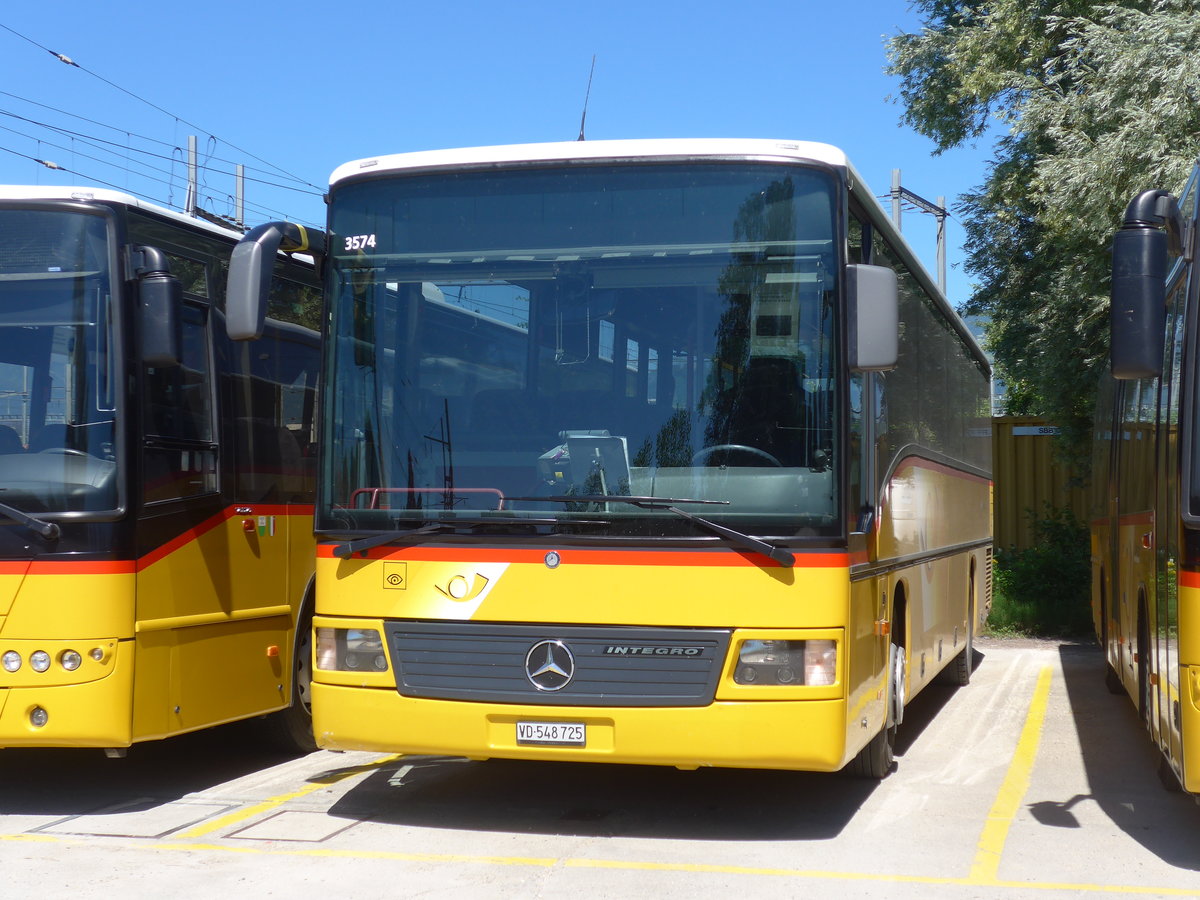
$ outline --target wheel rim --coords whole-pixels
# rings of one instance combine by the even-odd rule
[[[894,650],[893,657],[892,686],[892,725],[898,725],[902,722],[905,699],[905,651],[902,645],[893,645]]]

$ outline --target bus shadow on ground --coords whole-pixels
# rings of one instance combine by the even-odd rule
[[[132,746],[124,759],[108,759],[100,748],[0,749],[0,815],[63,816],[128,812],[134,799],[143,808],[164,804],[262,770],[300,755],[285,753],[264,741],[260,722],[246,721]]]
[[[1038,823],[1051,828],[1080,828],[1079,816],[1089,802],[1097,805],[1116,827],[1158,858],[1178,868],[1200,871],[1200,850],[1194,838],[1200,825],[1200,808],[1190,794],[1167,791],[1158,775],[1159,755],[1128,696],[1110,694],[1106,687],[1103,655],[1095,645],[1065,644],[1060,647],[1061,666],[1090,793],[1037,799],[1026,796],[1026,805]]]
[[[638,837],[689,840],[816,840],[834,837],[842,830],[874,788],[873,783],[837,774],[706,768],[691,772],[656,766],[492,760],[480,762],[446,758],[412,757],[377,771],[345,795],[328,811],[330,815],[385,825],[582,837]]]
[[[956,694],[960,687],[935,679],[906,704],[903,721],[897,732],[894,752],[899,765],[903,766],[903,757],[918,741],[926,729],[938,716],[941,711]],[[985,663],[986,655],[976,648],[973,652],[972,672],[977,670]]]
[[[329,815],[384,825],[582,837],[638,837],[677,840],[752,841],[825,840],[839,835],[875,790],[876,782],[843,774],[707,768],[687,772],[660,766],[491,760],[481,762],[441,757],[407,757],[376,770],[331,806]],[[954,692],[954,688],[932,685],[911,701],[897,736],[897,754],[909,748]]]

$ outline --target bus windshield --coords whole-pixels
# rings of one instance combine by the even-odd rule
[[[354,182],[337,188],[331,199],[330,314],[319,530],[332,531],[401,529],[460,518],[477,530],[549,521],[588,534],[698,537],[697,524],[661,503],[629,502],[617,498],[665,498],[679,509],[754,534],[790,537],[839,533],[838,362],[836,182],[826,170],[778,162],[663,162],[422,173]]]
[[[113,510],[118,504],[114,448],[116,410],[120,387],[112,341],[110,271],[106,219],[62,210],[0,209],[0,363],[0,501],[27,513]]]

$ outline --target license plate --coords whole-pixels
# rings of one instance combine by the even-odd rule
[[[517,744],[555,744],[584,746],[586,742],[586,726],[582,723],[517,721],[516,726]]]

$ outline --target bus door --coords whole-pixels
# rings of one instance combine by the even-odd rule
[[[189,298],[182,308],[182,348],[180,365],[162,368],[144,367],[142,408],[141,499],[138,522],[136,711],[135,736],[142,738],[184,731],[280,707],[282,679],[263,674],[283,668],[279,653],[289,629],[283,565],[271,553],[271,522],[257,505],[232,505],[223,494],[219,423],[209,305]]]
[[[887,580],[878,575],[874,565],[878,557],[879,491],[877,471],[877,436],[882,410],[882,375],[877,373],[854,373],[850,380],[850,404],[848,456],[851,509],[848,549],[851,569],[851,637],[856,643],[848,656],[856,670],[850,673],[850,683],[862,690],[877,691],[880,674],[886,672],[891,652],[888,636],[893,623],[889,621]]]
[[[1156,594],[1151,629],[1151,646],[1155,655],[1149,669],[1158,675],[1152,682],[1154,713],[1151,729],[1170,759],[1180,760],[1181,753],[1177,702],[1181,701],[1178,662],[1178,584],[1180,553],[1180,527],[1181,517],[1177,461],[1180,447],[1179,422],[1184,319],[1183,310],[1184,285],[1181,280],[1168,296],[1166,339],[1160,401],[1158,436],[1158,471],[1155,510]]]

